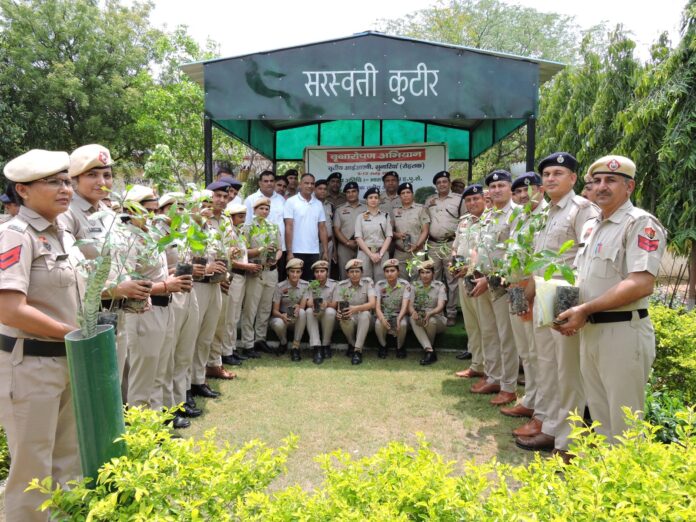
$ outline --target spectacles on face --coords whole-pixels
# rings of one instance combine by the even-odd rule
[[[70,188],[72,187],[72,182],[70,178],[47,178],[45,179],[36,180],[36,181],[44,184],[51,188],[58,190],[63,187]]]

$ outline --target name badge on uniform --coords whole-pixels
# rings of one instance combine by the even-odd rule
[[[89,230],[90,233],[98,233],[102,232],[103,229],[100,227],[90,227]]]

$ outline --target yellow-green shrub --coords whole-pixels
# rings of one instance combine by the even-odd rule
[[[0,426],[0,480],[4,480],[7,476],[9,469],[9,451],[7,443],[6,435],[3,428]]]
[[[696,400],[696,311],[687,312],[683,309],[672,309],[662,305],[651,305],[650,310],[650,316],[655,328],[656,340],[656,357],[653,367],[654,384],[657,389],[664,388],[681,395],[687,404],[693,404]]]

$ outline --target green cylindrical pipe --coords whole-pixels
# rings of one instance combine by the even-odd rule
[[[99,468],[114,457],[125,455],[126,451],[125,441],[114,442],[125,433],[121,391],[116,351],[114,329],[112,325],[98,325],[95,337],[84,338],[80,329],[65,335],[66,348],[76,422],[82,471],[84,477],[97,478]]]

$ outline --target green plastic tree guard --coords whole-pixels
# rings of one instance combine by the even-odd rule
[[[112,325],[98,325],[95,337],[84,338],[81,330],[74,331],[65,336],[66,348],[76,421],[82,471],[84,477],[97,478],[99,468],[105,463],[126,453],[125,441],[115,441],[125,433],[125,427],[115,343],[114,329]]]

